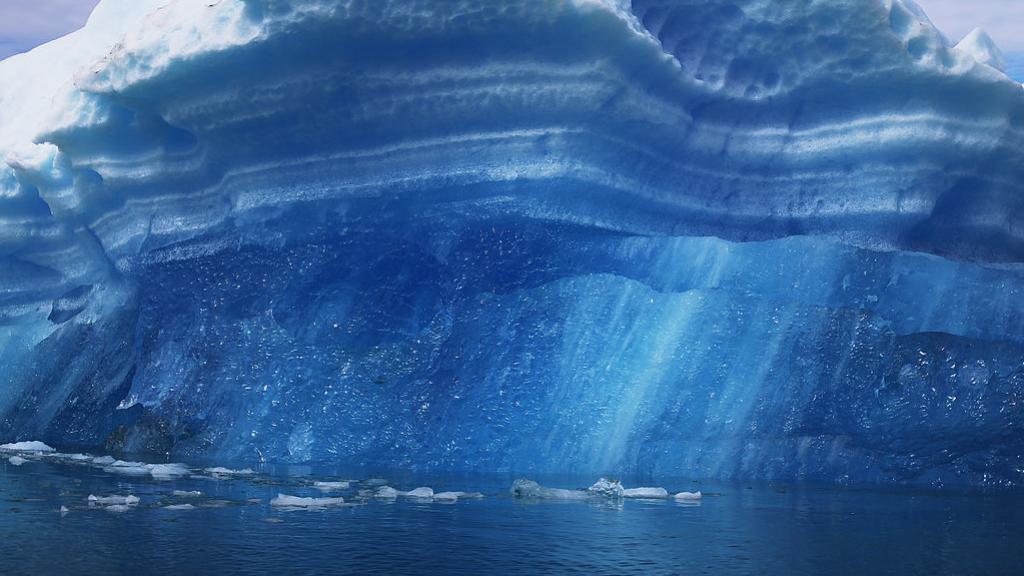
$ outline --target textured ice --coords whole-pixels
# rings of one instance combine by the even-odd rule
[[[125,505],[129,506],[138,504],[140,500],[137,496],[131,495],[124,496],[118,495],[105,496],[101,497],[93,495],[89,495],[87,500],[90,504],[107,505]]]
[[[0,65],[0,435],[125,453],[148,452],[223,462],[355,462],[383,469],[566,472],[636,477],[684,476],[1024,486],[1024,112],[1024,88],[1002,73],[998,49],[980,32],[953,47],[910,0],[579,0],[466,2],[291,0],[103,0],[84,29]]]
[[[0,445],[0,450],[23,452],[38,452],[40,453],[55,452],[55,449],[45,443],[38,441],[21,441],[23,442],[9,443]]]
[[[636,488],[631,488],[623,490],[623,497],[628,498],[642,498],[646,499],[667,498],[669,497],[669,493],[665,488],[659,487],[640,487]]]
[[[400,494],[400,492],[394,488],[389,486],[382,486],[377,489],[374,493],[374,498],[385,499],[393,499],[397,498]]]
[[[204,469],[206,472],[215,476],[222,476],[226,477],[237,476],[248,476],[254,474],[253,470],[248,468],[236,470],[223,467],[213,467]]]
[[[279,494],[270,501],[270,505],[277,507],[306,508],[321,508],[326,507],[339,506],[345,503],[344,499],[340,497],[324,498],[298,497],[283,494]]]
[[[322,491],[331,491],[349,489],[350,483],[346,481],[314,481],[314,487]]]
[[[609,480],[605,478],[601,478],[586,490],[591,495],[608,498],[622,498],[624,495],[624,489],[620,482]]]
[[[174,490],[172,493],[173,496],[178,497],[187,497],[191,498],[196,497],[200,497],[204,494],[200,491],[190,491]]]
[[[694,492],[684,492],[675,493],[674,498],[677,500],[685,501],[702,500],[702,494],[700,491]]]
[[[16,466],[20,466],[29,461],[19,456],[12,456],[8,458],[8,462],[12,465]]]

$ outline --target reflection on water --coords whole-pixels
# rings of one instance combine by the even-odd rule
[[[512,478],[395,477],[352,483],[327,494],[313,485],[313,477],[256,474],[248,477],[177,478],[166,480],[111,474],[97,468],[32,461],[17,466],[0,461],[0,572],[19,574],[119,573],[240,574],[524,574],[547,573],[614,574],[1021,574],[1019,547],[1024,535],[1024,500],[1018,495],[827,489],[815,487],[659,482],[671,491],[701,488],[704,501],[584,499],[580,500],[514,499],[509,492]],[[482,491],[485,498],[448,501],[411,498],[388,500],[359,497],[386,480],[401,491],[429,485],[436,491]],[[344,497],[346,505],[298,509],[268,504],[279,492],[303,498]],[[587,487],[594,479],[544,479],[545,486]],[[328,474],[314,479],[336,483],[359,478]],[[102,501],[110,496],[140,499]]]

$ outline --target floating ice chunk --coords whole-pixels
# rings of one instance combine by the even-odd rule
[[[407,497],[414,498],[419,498],[428,499],[434,496],[434,492],[432,488],[426,487],[419,487],[407,492],[400,492],[399,494]]]
[[[526,479],[518,479],[513,484],[511,491],[513,495],[518,498],[557,499],[567,500],[584,499],[591,497],[591,494],[582,490],[573,490],[554,488],[548,488],[541,485],[534,481]]]
[[[669,493],[665,488],[659,487],[639,487],[637,488],[625,489],[622,495],[626,498],[645,498],[652,499],[669,498]]]
[[[188,467],[183,464],[177,463],[170,463],[168,464],[155,464],[147,465],[150,475],[156,479],[173,479],[189,475],[190,471]]]
[[[104,472],[132,476],[146,476],[150,474],[150,469],[145,463],[116,460],[109,466],[103,468]]]
[[[57,453],[52,456],[60,459],[78,462],[92,461],[94,457],[84,454],[77,453],[69,454],[61,453]]]
[[[314,483],[314,487],[320,490],[325,491],[340,490],[349,489],[350,483],[346,481],[318,481]]]
[[[22,442],[10,443],[0,445],[0,450],[24,452],[55,452],[55,449],[44,443],[39,441],[24,441]]]
[[[63,516],[69,513],[69,509],[65,506],[61,505],[59,509],[59,513]]]
[[[128,505],[123,505],[117,504],[119,505],[112,505],[104,507],[104,510],[115,513],[121,513],[126,512],[132,509],[132,506]]]
[[[248,468],[239,470],[224,468],[226,467],[214,467],[210,468],[206,468],[204,471],[215,476],[246,476],[256,474],[253,470]]]
[[[383,486],[378,488],[374,495],[375,498],[388,499],[393,499],[399,496],[400,492],[393,488],[389,486]]]
[[[204,494],[200,491],[190,491],[174,490],[172,493],[173,496],[178,497],[200,497]]]
[[[9,463],[15,466],[20,466],[29,461],[19,456],[11,456],[8,460]]]
[[[684,491],[675,494],[674,497],[676,500],[689,501],[702,500],[702,494],[700,491],[694,492],[688,492]]]
[[[601,478],[586,490],[592,495],[610,498],[622,498],[624,494],[624,489],[619,481],[612,481],[605,478]]]
[[[98,465],[103,466],[110,465],[116,462],[116,459],[110,456],[101,456],[92,458],[92,463]]]
[[[126,496],[116,495],[101,497],[93,495],[89,495],[87,499],[91,505],[125,505],[129,506],[138,504],[140,500],[137,496],[131,495]]]
[[[270,505],[277,507],[293,507],[304,508],[327,507],[343,505],[345,503],[344,499],[340,497],[326,498],[316,498],[292,496],[279,493],[275,498],[271,499]]]
[[[433,497],[435,500],[450,501],[455,501],[459,499],[479,498],[483,498],[483,494],[476,492],[450,491],[446,491],[444,492],[434,493]]]
[[[169,510],[193,510],[196,508],[191,504],[186,504],[177,504],[164,506],[164,509]]]

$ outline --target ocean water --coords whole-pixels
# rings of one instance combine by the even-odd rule
[[[402,498],[392,501],[359,498],[360,482],[339,493],[353,506],[292,511],[268,505],[276,493],[322,497],[326,494],[309,486],[313,478],[328,480],[340,477],[300,467],[261,471],[249,478],[187,478],[168,482],[112,475],[98,468],[34,461],[13,467],[5,458],[0,465],[0,567],[2,574],[613,574],[965,574],[1021,574],[1024,536],[1024,499],[1019,494],[888,490],[785,484],[714,483],[673,480],[656,482],[672,491],[701,489],[706,496],[696,505],[667,500],[583,501],[521,500],[510,496],[511,477],[438,477],[391,474],[388,483],[404,491],[423,484],[441,490],[481,490],[486,497],[449,503]],[[141,501],[121,513],[88,502],[88,496],[136,495]],[[544,485],[569,488],[588,486],[593,478],[538,478]],[[191,503],[193,510],[171,510],[162,506]],[[174,496],[174,491],[203,491],[203,496]]]

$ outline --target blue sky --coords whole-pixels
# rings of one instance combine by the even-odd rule
[[[954,42],[976,27],[984,28],[1008,56],[1010,66],[1018,79],[1024,78],[1024,0],[917,0],[940,29]],[[35,46],[73,31],[82,25],[98,0],[0,0],[0,59],[30,49]]]

